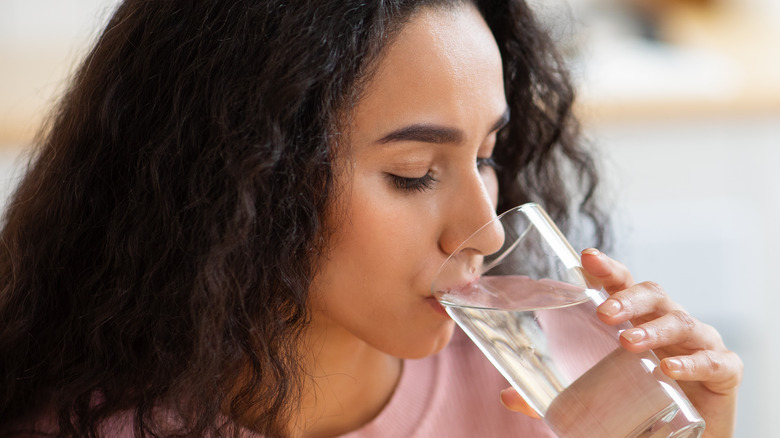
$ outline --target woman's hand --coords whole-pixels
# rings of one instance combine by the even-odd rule
[[[741,359],[726,348],[719,333],[712,327],[695,319],[676,303],[656,283],[646,282],[636,284],[628,270],[621,264],[594,249],[588,249],[582,252],[582,263],[586,273],[611,295],[598,309],[599,319],[612,326],[629,320],[635,327],[622,333],[620,342],[628,351],[639,352],[653,349],[661,360],[661,368],[664,373],[677,381],[706,422],[705,438],[733,437],[735,421],[738,388],[742,378],[743,366]],[[512,388],[502,391],[501,400],[510,409],[537,417]]]

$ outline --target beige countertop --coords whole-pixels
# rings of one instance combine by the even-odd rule
[[[577,78],[581,91],[576,110],[587,123],[617,123],[644,119],[725,116],[747,116],[780,115],[780,27],[775,23],[777,16],[765,17],[760,14],[722,8],[708,11],[692,10],[678,12],[664,24],[666,34],[676,43],[664,48],[617,40],[595,42],[593,48],[588,50]],[[0,40],[0,147],[28,144],[58,96],[63,92],[67,78],[86,49],[86,45],[68,41],[24,44]]]
[[[625,43],[612,43],[613,48],[602,50],[595,48],[583,81],[579,110],[586,120],[610,123],[643,119],[701,117],[747,117],[780,116],[780,17],[737,9],[732,6],[707,10],[681,9],[664,24],[664,31],[668,39],[676,43],[665,48],[633,47]]]

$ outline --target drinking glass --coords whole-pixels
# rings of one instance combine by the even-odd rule
[[[609,326],[599,320],[595,309],[608,297],[604,290],[588,278],[581,265],[579,256],[542,208],[538,204],[530,203],[509,210],[478,230],[455,251],[440,268],[432,286],[432,293],[455,321],[527,402],[560,438],[623,438],[699,437],[704,429],[704,421],[689,402],[676,382],[661,372],[657,356],[652,352],[632,353],[619,346],[619,333],[632,325]]]

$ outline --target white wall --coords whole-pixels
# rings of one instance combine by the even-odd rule
[[[720,118],[595,126],[590,129],[593,140],[600,145],[611,190],[617,201],[614,213],[618,255],[631,268],[636,280],[655,280],[698,318],[717,327],[729,348],[739,353],[746,365],[738,418],[738,437],[768,436],[776,428],[771,414],[780,410],[780,403],[775,395],[780,385],[776,370],[780,368],[780,339],[774,336],[773,322],[780,299],[776,291],[780,290],[779,265],[780,219],[780,119],[779,115],[744,118]]]
[[[65,46],[82,43],[96,32],[118,2],[118,0],[3,0],[0,7],[0,39],[7,41],[13,40],[29,44],[50,46],[53,44]]]
[[[90,43],[95,37],[118,1],[114,0],[0,0],[0,147],[15,147],[29,140],[52,102],[63,90],[64,81],[81,58],[85,55]]]

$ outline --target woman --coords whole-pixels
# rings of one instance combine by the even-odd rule
[[[455,328],[429,297],[431,278],[448,253],[496,212],[528,200],[541,201],[563,227],[588,217],[600,240],[604,223],[593,202],[596,175],[590,157],[576,142],[570,113],[572,92],[549,43],[522,2],[452,1],[159,2],[128,0],[121,5],[75,77],[8,208],[2,233],[0,370],[5,378],[0,421],[4,435],[46,433],[61,436],[341,436],[489,436],[510,430],[528,436],[552,436],[541,422],[488,404],[506,384],[459,334],[446,349]],[[741,364],[712,328],[694,320],[653,284],[635,284],[626,269],[597,251],[583,252],[584,267],[614,294],[599,310],[610,325],[630,319],[641,326],[623,341],[632,352],[654,348],[664,358],[662,369],[681,383],[707,421],[709,437],[731,436]],[[500,397],[511,410],[528,411],[515,392],[507,389]]]

